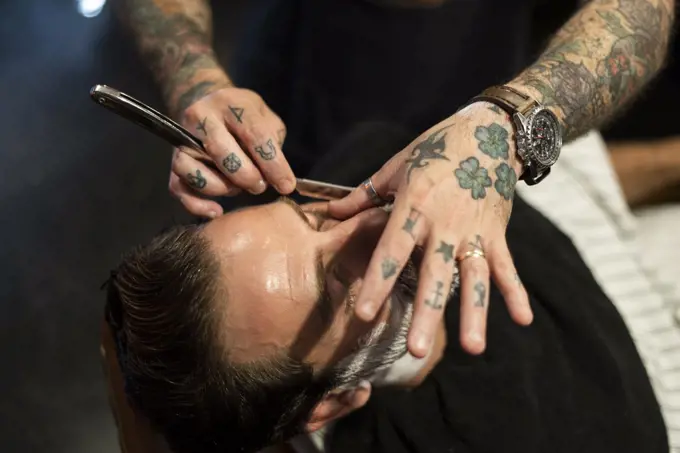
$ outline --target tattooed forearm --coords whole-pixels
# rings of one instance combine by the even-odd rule
[[[556,35],[542,56],[509,85],[536,97],[552,110],[560,119],[565,130],[565,139],[572,139],[601,124],[614,114],[642,88],[661,68],[666,55],[674,14],[673,0],[592,0],[579,11]]]
[[[442,291],[443,285],[443,281],[436,281],[436,289],[431,299],[426,299],[425,302],[426,305],[434,309],[439,310],[443,308],[444,304],[444,296]]]
[[[166,101],[174,114],[179,114],[192,98],[186,93],[200,80],[210,80],[215,86],[229,86],[229,81],[214,57],[211,45],[212,35],[212,16],[208,0],[120,0],[119,14],[134,36],[144,60],[150,67],[156,79],[161,83]],[[193,95],[200,94],[194,91]]]

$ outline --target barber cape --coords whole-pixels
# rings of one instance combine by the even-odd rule
[[[368,405],[340,421],[325,437],[312,435],[317,451],[362,453],[443,452],[463,453],[500,452],[618,452],[669,452],[680,452],[680,333],[675,322],[673,304],[679,289],[659,281],[653,258],[641,259],[635,218],[629,213],[599,135],[593,133],[565,147],[552,175],[539,185],[529,188],[521,184],[517,189],[527,202],[517,197],[508,230],[508,242],[520,275],[530,297],[536,320],[528,329],[514,324],[496,287],[491,285],[487,351],[476,358],[459,349],[459,301],[456,296],[445,311],[448,343],[444,356],[425,381],[417,389],[376,388]]]

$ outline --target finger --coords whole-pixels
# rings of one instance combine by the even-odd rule
[[[425,227],[425,218],[418,210],[409,207],[407,199],[403,198],[401,204],[396,205],[385,228],[371,259],[364,280],[362,287],[356,302],[356,315],[366,321],[372,320],[384,303],[392,288],[397,277],[403,268],[417,242],[419,235]]]
[[[424,256],[419,275],[418,289],[415,301],[414,314],[408,338],[408,348],[412,355],[421,358],[426,356],[431,348],[440,323],[443,316],[446,303],[449,298],[455,263],[454,245],[456,241],[451,237],[435,234],[427,243]]]
[[[199,130],[206,151],[217,167],[233,185],[246,190],[254,194],[260,194],[266,190],[266,184],[259,170],[225,126],[224,121],[212,116],[207,116],[199,121],[200,125]]]
[[[283,128],[283,124],[278,117],[265,106],[264,108],[242,107],[235,113],[234,109],[230,108],[231,113],[226,115],[225,120],[230,129],[234,133],[268,182],[272,184],[279,193],[286,194],[291,193],[295,188],[295,177],[289,164],[282,152],[279,142],[279,131]]]
[[[329,213],[334,217],[338,219],[345,219],[350,217],[363,210],[375,207],[375,203],[367,190],[360,185],[352,191],[349,195],[339,200],[330,201],[329,206]],[[377,172],[370,179],[378,196],[384,200],[389,200],[393,198],[395,188],[392,186],[397,178],[395,177],[399,166],[399,161],[394,158],[389,161]]]
[[[505,300],[510,315],[514,321],[521,325],[529,325],[533,320],[533,315],[526,290],[520,279],[505,240],[500,240],[489,245],[489,249],[487,254],[492,276]]]
[[[459,262],[461,278],[461,312],[460,339],[462,347],[471,354],[481,354],[486,348],[486,331],[489,295],[489,267],[484,257],[471,256]]]
[[[171,172],[169,187],[171,194],[179,200],[188,212],[197,216],[208,218],[215,218],[223,213],[222,207],[216,202],[211,200],[207,200],[197,196],[195,192],[181,180],[177,174]]]
[[[172,163],[172,171],[179,176],[188,185],[196,191],[207,196],[232,196],[239,193],[240,189],[230,182],[220,173],[182,152],[179,152]]]

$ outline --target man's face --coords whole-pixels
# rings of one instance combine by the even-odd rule
[[[328,218],[325,203],[315,203],[299,206],[285,198],[274,203],[241,210],[223,216],[206,225],[204,233],[211,242],[220,263],[222,280],[218,286],[224,291],[217,296],[218,304],[224,300],[224,312],[217,314],[223,318],[225,336],[224,341],[230,360],[243,363],[287,352],[293,357],[313,364],[316,369],[326,368],[354,352],[360,341],[382,323],[395,323],[390,303],[372,323],[364,323],[354,316],[353,304],[362,284],[362,278],[388,217],[387,213],[379,209],[372,209],[343,222]]]

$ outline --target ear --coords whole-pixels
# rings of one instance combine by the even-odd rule
[[[312,411],[312,414],[306,426],[307,432],[312,432],[317,430],[334,420],[338,419],[365,405],[370,397],[371,391],[371,384],[367,381],[361,381],[357,386],[349,389],[332,391],[323,398]]]

